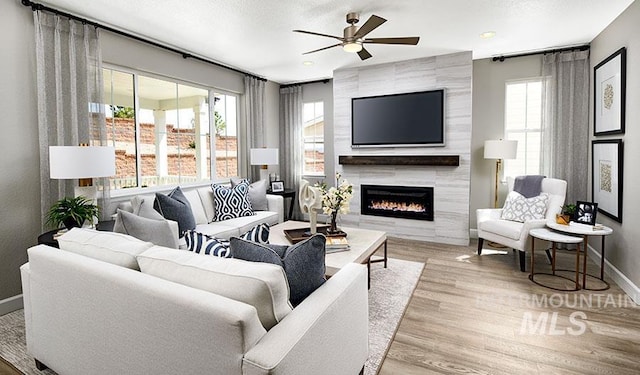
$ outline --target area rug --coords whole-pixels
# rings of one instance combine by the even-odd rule
[[[374,263],[371,267],[371,288],[369,292],[369,356],[365,365],[365,374],[376,375],[385,356],[424,267],[423,263],[412,262],[394,259],[389,259],[387,269],[383,268],[383,263]],[[39,371],[35,367],[34,360],[26,352],[23,310],[19,310],[0,317],[0,357],[23,373],[30,375],[56,375],[52,370]],[[11,370],[9,366],[3,367],[0,362],[0,373]],[[12,375],[20,372],[7,372]]]

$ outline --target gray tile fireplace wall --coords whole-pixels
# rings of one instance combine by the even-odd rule
[[[336,169],[350,182],[354,184],[354,197],[350,203],[350,214],[340,215],[339,225],[376,229],[385,231],[391,236],[466,246],[469,242],[469,204],[472,97],[472,52],[461,52],[452,54],[357,68],[334,70],[334,153],[336,162],[339,155],[391,155],[395,156],[410,155],[459,155],[459,166],[373,165],[336,165]],[[380,148],[351,149],[351,98],[439,89],[446,88],[445,107],[445,147]],[[433,221],[418,220],[406,218],[361,215],[361,193],[360,188],[362,184],[408,186],[433,186]]]

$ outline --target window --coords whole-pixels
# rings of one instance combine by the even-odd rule
[[[531,174],[542,174],[543,168],[542,162],[543,118],[543,85],[542,78],[537,79],[512,81],[506,83],[505,124],[505,138],[518,141],[517,155],[516,159],[504,161],[504,176],[515,176]]]
[[[105,109],[107,125],[107,140],[116,147],[116,175],[112,180],[112,189],[182,184],[228,177],[237,175],[237,96],[216,92],[208,89],[139,74],[104,68],[105,96]],[[211,133],[215,136],[212,142]]]
[[[314,102],[312,103],[304,103],[303,108],[303,161],[304,159],[303,172],[304,175],[320,176],[324,175],[324,107],[323,102]]]

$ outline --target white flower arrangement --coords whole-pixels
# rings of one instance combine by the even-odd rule
[[[336,187],[331,187],[327,189],[327,185],[324,183],[320,184],[316,184],[320,191],[322,196],[322,200],[323,212],[328,215],[337,212],[345,214],[349,212],[349,202],[353,195],[353,185],[349,183],[345,178],[340,181],[341,177],[340,173],[336,173]]]

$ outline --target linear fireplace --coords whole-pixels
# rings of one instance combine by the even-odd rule
[[[361,185],[361,214],[422,220],[433,221],[433,187],[420,187],[369,185]]]

